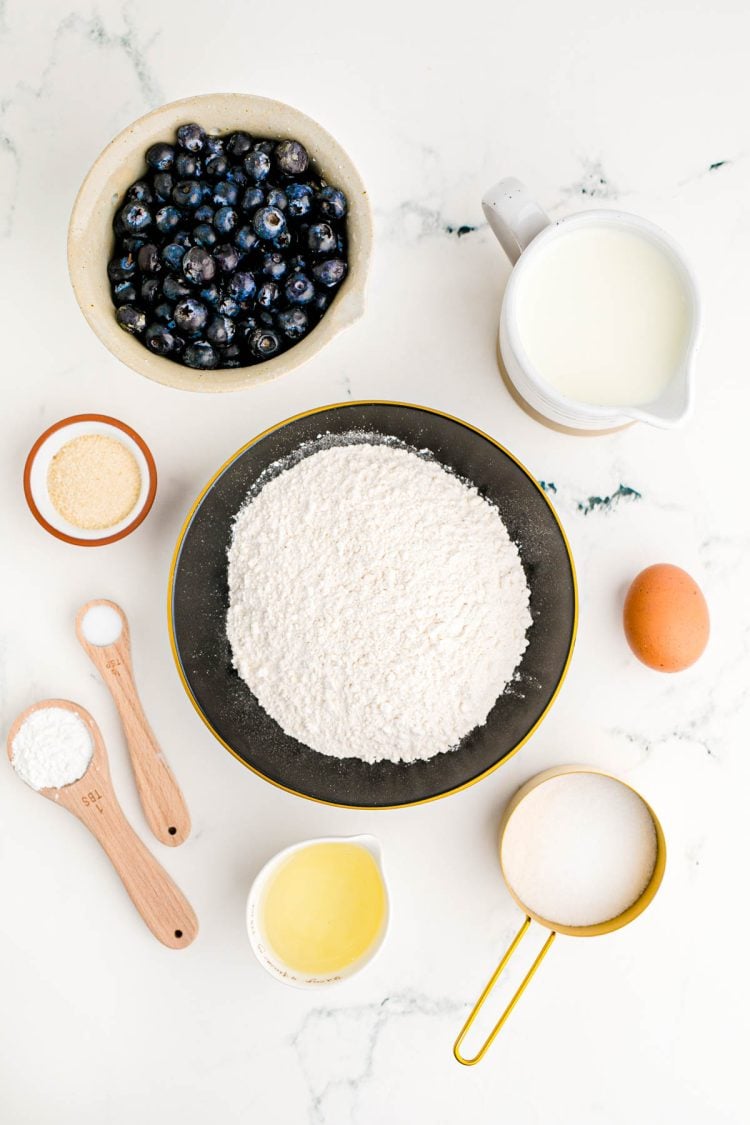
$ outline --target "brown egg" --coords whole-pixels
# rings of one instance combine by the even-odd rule
[[[689,574],[680,568],[669,564],[656,564],[645,569],[635,578],[628,591],[624,607],[624,630],[630,647],[639,660],[651,668],[665,672],[677,672],[689,667],[702,655],[707,643],[710,629],[708,608],[701,590]]]

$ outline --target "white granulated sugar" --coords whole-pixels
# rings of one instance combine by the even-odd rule
[[[496,508],[445,468],[408,450],[384,444],[352,444],[320,449],[274,477],[238,512],[229,553],[229,609],[226,627],[236,669],[264,708],[289,735],[320,752],[334,757],[411,762],[453,749],[470,730],[484,723],[496,700],[512,678],[527,645],[526,632],[531,624],[528,589],[520,558]]]
[[[45,707],[30,714],[22,724],[12,742],[12,765],[21,778],[34,789],[57,788],[70,784],[83,776],[89,765],[93,752],[93,742],[88,729],[79,716],[65,708],[55,707]]]
[[[607,921],[622,913],[640,897],[652,875],[656,860],[656,835],[653,821],[644,800],[621,783],[600,774],[565,774],[542,783],[521,801],[507,823],[502,842],[502,864],[507,881],[523,904],[545,920],[562,925],[587,926]]]

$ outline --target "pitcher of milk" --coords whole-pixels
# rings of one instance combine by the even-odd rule
[[[500,355],[510,381],[521,398],[546,421],[572,430],[609,430],[638,420],[662,427],[675,427],[687,417],[693,397],[693,370],[701,317],[695,279],[679,248],[665,232],[639,216],[613,210],[588,210],[552,223],[518,179],[502,179],[482,200],[485,216],[514,267],[504,295],[499,332]]]

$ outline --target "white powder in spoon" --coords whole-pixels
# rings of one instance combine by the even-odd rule
[[[88,729],[79,716],[65,708],[50,706],[34,711],[23,722],[12,742],[12,765],[21,778],[34,789],[59,788],[80,779],[87,770],[93,754],[93,742]]]
[[[524,905],[549,922],[572,926],[587,926],[607,921],[622,913],[639,898],[651,878],[656,860],[656,831],[645,801],[618,780],[597,774],[573,773],[551,778],[530,791],[511,814],[502,838],[501,857],[506,880]]]
[[[268,481],[237,514],[229,554],[229,606],[227,630],[236,669],[262,705],[287,734],[320,752],[334,757],[413,762],[455,748],[464,736],[483,722],[513,676],[527,645],[526,631],[531,624],[528,589],[521,560],[496,507],[434,461],[389,444],[351,444],[319,449]]]

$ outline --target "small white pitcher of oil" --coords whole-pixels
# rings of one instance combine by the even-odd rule
[[[252,950],[266,971],[281,982],[300,988],[315,988],[338,983],[354,975],[371,962],[384,942],[389,922],[389,901],[379,841],[369,834],[346,837],[327,837],[299,842],[278,853],[261,869],[252,886],[247,903],[247,928]]]

